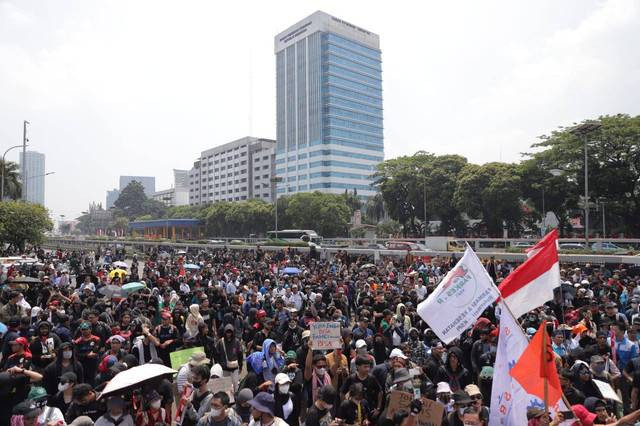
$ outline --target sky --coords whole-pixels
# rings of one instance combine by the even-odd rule
[[[117,187],[119,175],[155,175],[157,190],[172,187],[172,169],[189,169],[201,151],[248,135],[275,139],[275,76],[274,35],[319,9],[380,35],[383,70],[385,159],[422,150],[439,154],[459,154],[478,164],[493,161],[519,161],[537,137],[558,127],[607,114],[640,114],[640,2],[635,0],[445,1],[266,1],[60,0],[0,0],[0,150],[22,143],[22,121],[28,119],[30,148],[46,154],[46,170],[55,174],[46,177],[46,205],[54,219],[76,217],[93,201],[105,203],[106,190]],[[18,149],[7,154],[7,159],[17,161]]]

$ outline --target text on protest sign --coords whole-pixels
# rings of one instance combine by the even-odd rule
[[[339,322],[313,322],[310,328],[312,343],[312,350],[323,350],[341,348],[342,346],[341,331],[341,326]]]
[[[234,397],[233,382],[231,377],[221,377],[223,378],[212,379],[209,381],[207,386],[209,391],[214,395],[218,392],[223,391],[229,396],[231,404],[235,402]]]
[[[192,354],[196,352],[200,352],[204,353],[204,347],[195,347],[193,348],[186,349],[170,353],[171,368],[178,370],[180,367],[188,362]]]
[[[440,426],[441,424],[444,412],[444,406],[437,402],[425,398],[421,398],[422,404],[422,409],[417,418],[416,426]],[[410,409],[410,404],[414,397],[414,395],[410,393],[401,391],[391,391],[389,398],[389,402],[386,415],[388,419],[393,419],[393,417],[398,411],[403,410],[409,413]]]

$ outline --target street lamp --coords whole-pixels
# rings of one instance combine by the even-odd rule
[[[603,126],[599,122],[589,120],[570,129],[569,132],[583,141],[584,147],[584,214],[585,222],[584,226],[585,232],[585,243],[588,248],[589,246],[589,207],[588,184],[588,134],[594,132]]]
[[[4,173],[6,166],[5,158],[7,154],[10,150],[23,147],[22,143],[21,145],[16,145],[9,148],[5,151],[2,157],[2,166],[0,182],[1,189],[0,190],[0,201],[4,201]],[[23,167],[24,169],[24,164]]]
[[[55,174],[55,170],[54,172],[49,172],[42,174],[33,176],[29,176],[27,179],[27,180],[35,178],[42,177],[50,175]]]
[[[275,195],[274,199],[275,209],[275,238],[278,239],[278,218],[277,189],[277,183],[283,182],[283,178],[278,176],[273,176],[270,180],[272,184],[276,184],[276,191],[274,191]]]

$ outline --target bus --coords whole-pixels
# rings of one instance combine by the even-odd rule
[[[322,241],[322,237],[318,236],[318,235],[314,230],[286,229],[285,230],[271,231],[267,231],[267,239],[278,239],[286,241],[295,242],[304,242],[308,243],[310,247],[312,246],[319,247]]]

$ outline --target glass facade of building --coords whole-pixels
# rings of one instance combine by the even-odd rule
[[[377,36],[322,12],[316,12],[296,27],[276,37],[276,69],[277,121],[276,176],[283,177],[277,188],[278,194],[317,190],[336,193],[357,189],[360,196],[371,196],[376,192],[371,186],[376,165],[383,160],[384,151],[381,53]]]

